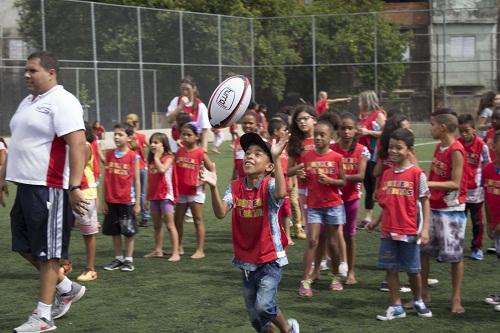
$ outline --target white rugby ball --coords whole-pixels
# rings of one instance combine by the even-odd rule
[[[244,114],[251,100],[252,92],[250,82],[244,75],[237,75],[228,78],[218,85],[218,86],[212,94],[208,104],[208,110],[209,120],[213,128],[220,128],[227,127],[237,122]]]

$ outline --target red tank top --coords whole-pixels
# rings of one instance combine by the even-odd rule
[[[244,262],[257,264],[270,262],[286,255],[283,251],[278,252],[273,241],[272,232],[268,215],[268,186],[269,182],[272,178],[267,175],[261,182],[258,188],[252,188],[250,189],[245,186],[245,178],[239,178],[231,182],[231,188],[233,200],[232,219],[232,230],[234,254],[236,259]],[[280,224],[280,235],[284,250],[287,245],[287,238],[282,226]]]
[[[487,132],[485,139],[486,144],[487,143],[489,150],[490,159],[491,161],[495,161],[496,159],[496,155],[493,148],[493,142],[494,134],[495,132],[493,128],[490,128]]]
[[[134,132],[134,137],[136,140],[139,148],[138,153],[140,157],[139,164],[139,166],[141,170],[145,169],[146,164],[145,159],[144,149],[146,145],[146,139],[145,135],[138,132]]]
[[[376,120],[379,114],[385,114],[385,112],[381,110],[376,110],[372,112],[365,118],[360,120],[360,126],[365,128],[369,130],[373,130],[374,128],[374,122],[376,122]],[[369,135],[365,135],[360,137],[358,142],[363,145],[367,147],[370,153],[373,154],[375,146],[374,142],[376,142],[375,138]]]
[[[148,170],[148,179],[147,196],[147,200],[163,200],[167,199],[175,202],[176,195],[175,194],[176,187],[175,184],[175,174],[173,164],[167,169],[165,173],[160,173],[157,169],[154,161],[151,163],[149,163]],[[160,158],[161,163],[164,164],[167,160],[175,158],[171,155],[165,155]]]
[[[176,154],[175,161],[176,175],[179,195],[195,195],[199,184],[199,175],[201,164],[204,159],[205,154],[206,154],[204,149],[200,147],[188,152],[185,147],[180,147]]]
[[[131,193],[131,189],[133,185],[136,159],[136,153],[130,149],[122,158],[116,158],[114,150],[109,150],[106,154],[105,179],[105,199],[107,203],[125,204],[129,204],[132,202]]]
[[[500,209],[498,208],[500,205],[500,174],[496,173],[496,167],[494,162],[493,162],[486,165],[483,169],[482,174],[484,190],[484,194],[485,200],[487,207],[487,213],[490,218],[490,228],[494,227],[500,223]]]
[[[441,209],[456,206],[465,203],[467,184],[467,162],[465,158],[465,151],[461,143],[456,139],[453,144],[443,151],[440,150],[441,144],[437,144],[431,164],[429,176],[429,181],[437,181],[439,182],[451,180],[452,166],[452,151],[459,151],[464,157],[464,170],[459,191],[448,191],[436,189],[430,189],[431,196],[430,199],[430,205],[432,209]]]
[[[476,135],[471,143],[464,143],[462,136],[457,139],[463,146],[465,150],[466,156],[466,161],[468,165],[467,169],[467,189],[476,189],[481,185],[476,182],[476,175],[478,170],[481,166],[481,158],[483,150],[485,143],[480,137]]]
[[[393,168],[386,170],[381,177],[379,182],[380,186],[377,197],[379,205],[382,207],[382,219],[381,230],[386,233],[392,232],[404,235],[416,235],[418,230],[418,225],[417,220],[418,216],[417,201],[419,198],[419,183],[420,175],[424,172],[416,166],[413,166],[401,172],[395,172]]]
[[[326,208],[335,207],[343,203],[341,197],[340,188],[335,186],[323,184],[319,183],[319,178],[320,174],[324,174],[331,178],[335,179],[339,179],[339,168],[342,167],[342,155],[339,154],[331,150],[322,155],[320,155],[314,151],[310,151],[303,154],[303,159],[305,166],[307,189],[307,208]]]
[[[364,146],[360,144],[356,144],[355,150],[351,151],[342,149],[339,143],[334,143],[336,144],[331,145],[331,149],[336,152],[342,155],[342,159],[344,171],[346,175],[356,175],[359,171],[359,165]],[[352,182],[346,181],[346,185],[342,189],[342,201],[347,202],[358,199],[360,198],[361,184],[360,182]]]

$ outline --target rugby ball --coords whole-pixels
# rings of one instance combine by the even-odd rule
[[[244,114],[251,100],[252,92],[250,82],[244,75],[237,75],[228,78],[218,85],[218,86],[212,94],[208,104],[208,113],[210,124],[215,128],[221,128],[230,126],[238,121]]]

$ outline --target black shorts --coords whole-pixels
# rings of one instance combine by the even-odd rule
[[[108,207],[108,213],[104,216],[104,222],[102,228],[102,233],[105,235],[113,236],[121,234],[121,228],[119,222],[120,218],[132,218],[135,222],[135,215],[133,212],[133,205],[123,204],[107,203]]]
[[[45,261],[53,259],[68,258],[68,252],[70,237],[71,226],[74,218],[69,202],[68,196],[66,190],[37,185],[18,184],[15,201],[10,214],[11,218],[12,246],[13,251],[31,254],[34,260],[39,261]]]

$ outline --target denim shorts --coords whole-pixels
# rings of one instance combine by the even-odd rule
[[[308,224],[317,224],[338,225],[342,225],[346,222],[344,206],[339,204],[339,206],[324,208],[307,208],[307,220]]]
[[[243,293],[248,314],[252,325],[257,332],[263,332],[276,316],[279,311],[276,301],[278,286],[282,276],[282,268],[275,262],[263,264],[255,271],[242,271],[243,281]]]
[[[390,237],[381,239],[379,251],[379,256],[377,264],[377,267],[383,269],[401,271],[409,273],[419,273],[421,268],[420,261],[420,246],[416,241],[416,236],[414,240],[410,242],[399,241],[391,239]]]

